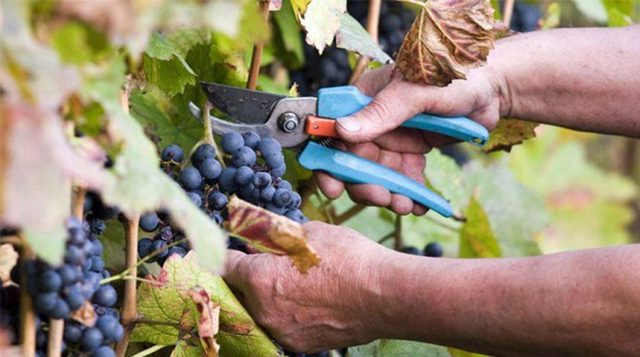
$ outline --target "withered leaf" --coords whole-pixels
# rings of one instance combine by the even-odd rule
[[[306,42],[317,49],[321,54],[325,47],[331,44],[336,34],[340,28],[340,15],[346,11],[346,0],[315,0],[308,5],[304,14],[300,21],[306,32]]]
[[[483,65],[497,37],[501,36],[507,29],[500,23],[496,23],[493,18],[494,11],[489,0],[430,0],[425,3],[420,13],[416,18],[405,38],[397,56],[397,67],[407,80],[437,86],[445,86],[455,79],[465,79],[467,70]]]
[[[511,150],[512,146],[520,144],[525,140],[535,137],[536,135],[534,129],[540,124],[532,122],[515,119],[501,119],[495,129],[491,133],[489,140],[483,148],[487,152],[493,152],[501,150],[509,152]]]
[[[229,219],[228,228],[231,234],[247,241],[255,248],[260,251],[289,256],[298,270],[303,273],[319,263],[320,259],[306,242],[306,234],[301,225],[283,216],[278,215],[239,199],[233,195],[228,204]]]
[[[93,326],[97,319],[97,315],[92,305],[89,301],[85,301],[85,303],[78,309],[72,312],[71,317],[74,320],[86,326]]]
[[[220,305],[212,302],[210,297],[206,290],[201,287],[196,287],[188,291],[188,294],[196,305],[196,308],[199,314],[198,325],[197,324],[199,338],[204,351],[204,355],[208,357],[217,357],[220,347],[216,341],[214,336],[218,333],[219,325]]]

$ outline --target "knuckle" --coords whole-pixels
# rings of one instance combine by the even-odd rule
[[[368,119],[376,124],[384,124],[391,115],[391,111],[392,105],[388,99],[384,97],[376,97],[368,106],[363,109],[364,113]]]

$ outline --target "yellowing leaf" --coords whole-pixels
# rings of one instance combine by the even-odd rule
[[[502,119],[491,133],[489,140],[483,148],[487,152],[492,152],[502,150],[509,152],[514,145],[521,144],[526,140],[536,136],[534,129],[540,124],[532,122],[515,119]]]
[[[291,5],[296,16],[296,17],[299,21],[302,19],[302,15],[306,12],[307,7],[311,1],[312,0],[290,0]]]
[[[310,45],[316,47],[321,54],[324,48],[332,43],[334,38],[340,27],[340,15],[346,11],[346,0],[315,0],[309,4],[306,11],[301,19],[301,23],[306,32],[306,42]]]
[[[460,244],[459,257],[464,258],[493,258],[501,256],[501,250],[497,240],[490,226],[489,218],[475,196],[472,196],[466,211],[466,221],[461,228],[460,233]]]
[[[289,256],[298,270],[305,274],[311,268],[319,263],[320,259],[306,242],[306,234],[301,225],[283,216],[278,215],[239,199],[233,196],[228,204],[229,220],[228,227],[231,235],[241,238],[247,241],[260,251]]]
[[[219,356],[247,357],[260,356],[278,356],[278,349],[260,327],[256,325],[246,311],[235,297],[221,277],[213,274],[199,265],[194,254],[190,252],[183,259],[175,254],[168,258],[158,275],[150,276],[139,286],[137,303],[141,321],[136,324],[131,337],[132,341],[152,343],[162,345],[177,345],[172,356],[203,356],[215,349],[207,347],[220,343]]]
[[[397,56],[397,66],[406,79],[413,82],[420,82],[428,85],[445,86],[453,80],[466,77],[466,72],[470,69],[484,64],[497,36],[501,35],[506,29],[499,28],[494,21],[493,16],[494,11],[489,0],[433,0],[426,2],[406,36]]]

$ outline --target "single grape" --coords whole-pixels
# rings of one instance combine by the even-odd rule
[[[273,153],[266,155],[263,154],[263,158],[265,162],[269,168],[273,168],[281,166],[285,164],[285,160],[284,155],[280,152],[275,152],[277,153]]]
[[[286,171],[286,165],[284,164],[280,165],[282,166],[275,167],[271,169],[271,175],[275,177],[281,177]]]
[[[252,184],[257,188],[262,189],[270,185],[271,183],[271,176],[269,173],[263,172],[256,172],[253,177]]]
[[[236,151],[233,155],[231,159],[231,163],[234,167],[238,168],[242,166],[253,166],[256,162],[256,155],[253,149],[249,148],[250,147],[243,146]]]
[[[117,293],[113,287],[109,283],[101,286],[94,294],[93,298],[93,302],[99,305],[107,307],[111,307],[115,305],[117,301]]]
[[[230,154],[234,154],[238,150],[245,145],[243,137],[239,133],[235,132],[230,132],[223,135],[221,143],[222,148],[225,153]]]
[[[96,350],[102,343],[104,338],[102,332],[96,327],[91,327],[84,330],[80,343],[82,350],[88,352],[92,352]]]
[[[249,197],[250,198],[255,188],[254,188],[253,184],[249,183],[248,184],[241,186],[238,190],[238,195],[243,199],[250,201]]]
[[[184,257],[186,254],[187,253],[185,249],[179,246],[174,246],[168,249],[168,256],[173,256],[171,255],[176,254],[180,256],[180,257]]]
[[[422,255],[422,252],[418,249],[416,247],[410,246],[406,246],[401,249],[401,252],[408,254],[415,255]]]
[[[292,210],[288,210],[285,215],[288,218],[296,222],[301,223],[305,223],[307,220],[303,213],[299,209],[296,209]]]
[[[106,228],[106,224],[104,220],[98,219],[93,219],[90,223],[90,229],[91,233],[95,235],[99,235],[103,233]]]
[[[165,249],[167,245],[168,244],[164,241],[159,239],[153,242],[152,247],[152,252],[158,251],[162,249],[164,249],[163,251],[158,253],[156,256],[157,259],[166,258],[168,254],[168,250]]]
[[[191,162],[193,166],[197,167],[203,162],[208,159],[215,159],[216,152],[213,146],[205,143],[198,146],[195,151],[191,157]]]
[[[234,177],[237,184],[241,186],[249,184],[252,181],[254,173],[253,171],[250,167],[246,166],[242,166],[237,169],[237,170]]]
[[[266,137],[268,138],[262,138],[258,144],[257,149],[262,153],[263,157],[269,155],[273,153],[281,153],[282,149],[280,143],[276,140],[272,138]]]
[[[209,193],[208,198],[208,204],[210,209],[217,210],[221,210],[226,206],[228,202],[228,198],[222,193],[218,191],[213,191]]]
[[[179,181],[183,188],[187,190],[194,190],[198,188],[202,183],[202,177],[199,171],[193,166],[189,166],[180,172]]]
[[[42,314],[47,314],[55,308],[58,298],[58,294],[55,292],[48,292],[46,293],[41,293],[36,295],[34,303],[35,303],[35,307],[38,312]]]
[[[66,317],[70,314],[71,310],[69,306],[66,301],[60,298],[58,298],[54,307],[48,314],[51,318],[58,319],[62,319]]]
[[[95,326],[101,331],[105,340],[110,340],[114,337],[118,324],[119,326],[119,321],[115,317],[107,315],[99,317],[96,322]]]
[[[85,303],[85,298],[82,292],[82,285],[78,283],[73,285],[67,286],[64,290],[65,300],[71,310],[73,311],[81,307]]]
[[[68,285],[77,282],[81,277],[81,275],[79,271],[72,265],[68,264],[64,264],[63,266],[58,269],[58,273],[60,276],[64,285]]]
[[[158,235],[158,238],[161,239],[166,242],[170,242],[174,237],[174,233],[172,227],[170,226],[166,226],[161,229]]]
[[[280,180],[277,185],[278,188],[283,189],[290,191],[293,191],[292,185],[286,180]]]
[[[104,263],[103,259],[98,256],[92,256],[91,259],[92,265],[91,270],[95,272],[101,272],[104,268]]]
[[[162,161],[167,162],[173,161],[177,163],[178,163],[182,162],[184,155],[183,150],[177,145],[173,144],[164,148],[161,154],[161,157]]]
[[[66,249],[64,258],[66,262],[74,264],[80,264],[84,261],[85,255],[83,251],[79,248],[78,247],[73,245],[69,245]]]
[[[236,191],[237,185],[235,181],[235,175],[237,170],[232,167],[228,167],[223,169],[218,181],[219,186],[221,191],[230,194]]]
[[[116,329],[114,336],[114,341],[121,341],[124,336],[124,328],[123,326],[119,324]]]
[[[278,188],[274,194],[273,198],[272,203],[279,207],[286,207],[291,201],[291,191],[290,191],[286,189]]]
[[[425,256],[432,257],[442,257],[444,252],[442,247],[439,243],[435,242],[430,242],[424,247],[423,252]]]
[[[264,208],[270,211],[279,215],[283,215],[286,213],[287,209],[283,207],[280,207],[272,203],[267,203]]]
[[[207,158],[198,165],[197,167],[201,175],[210,183],[215,183],[215,181],[220,175],[222,171],[222,167],[219,161],[214,158]]]
[[[257,133],[250,131],[251,132],[246,132],[242,134],[242,136],[244,140],[244,145],[251,148],[255,150],[257,147],[261,139],[259,135]]]
[[[52,270],[47,270],[40,275],[37,279],[37,284],[40,291],[46,292],[57,291],[62,285],[62,280],[59,274]]]
[[[80,341],[82,337],[83,332],[82,327],[79,323],[73,321],[67,320],[69,321],[65,321],[63,333],[63,338],[66,343],[70,344],[74,344]]]
[[[101,346],[94,351],[92,355],[94,357],[115,357],[116,355],[115,351],[110,347],[108,346]]]
[[[190,191],[186,193],[189,198],[193,203],[195,205],[200,208],[202,204],[202,200],[201,195],[194,191]]]
[[[101,242],[101,241],[96,239],[90,243],[91,245],[90,250],[90,254],[96,256],[102,256],[103,250],[103,246]]]
[[[269,186],[260,191],[260,198],[266,203],[267,203],[271,202],[273,198],[276,191],[275,187]]]
[[[148,212],[140,217],[139,224],[140,227],[143,231],[148,232],[152,232],[156,230],[160,222],[160,220],[158,216],[155,212]]]
[[[302,202],[302,199],[299,193],[295,192],[291,192],[291,200],[288,206],[287,207],[291,209],[296,209],[300,207]]]
[[[152,250],[153,241],[151,239],[147,238],[143,238],[139,240],[137,245],[139,257],[143,258],[150,254]]]

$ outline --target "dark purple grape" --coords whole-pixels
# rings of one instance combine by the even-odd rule
[[[243,186],[248,184],[252,181],[254,173],[254,172],[250,167],[246,166],[242,166],[237,169],[237,170],[234,177],[235,180],[238,185]]]
[[[256,162],[256,155],[253,149],[249,148],[250,147],[243,146],[236,151],[233,155],[231,159],[231,163],[234,167],[238,168],[242,166],[253,166]]]
[[[150,254],[152,250],[153,241],[151,239],[147,238],[143,238],[139,240],[137,245],[139,257],[143,258]]]
[[[139,225],[142,230],[146,232],[152,232],[156,230],[160,222],[160,220],[158,216],[155,212],[150,212],[141,216],[139,221]]]
[[[162,161],[167,162],[173,161],[177,163],[178,163],[182,162],[184,155],[183,149],[178,146],[178,145],[173,144],[164,148],[161,154],[161,157]]]
[[[263,189],[271,184],[271,176],[269,173],[263,172],[256,172],[253,177],[252,182],[255,187],[259,189]]]
[[[191,162],[194,167],[199,167],[201,163],[208,159],[215,159],[216,152],[213,146],[205,143],[198,146],[195,151],[191,157]]]
[[[99,305],[107,307],[111,307],[115,305],[117,301],[117,294],[114,288],[110,285],[106,284],[101,286],[94,294],[93,298],[93,302]]]
[[[244,139],[243,139],[242,135],[236,132],[230,132],[223,135],[221,143],[222,148],[225,153],[230,154],[234,154],[238,150],[245,145]]]
[[[442,257],[444,252],[442,247],[439,243],[435,242],[430,242],[424,247],[423,252],[425,256],[432,257]]]
[[[215,183],[215,181],[220,175],[222,171],[222,167],[219,161],[214,158],[207,158],[198,165],[197,167],[201,175],[210,183]]]
[[[208,198],[208,204],[210,209],[217,210],[222,210],[227,205],[228,201],[227,196],[222,193],[218,191],[213,191],[209,193]]]
[[[84,330],[80,343],[82,350],[88,352],[92,352],[96,350],[102,343],[104,338],[102,332],[96,327],[91,327]]]
[[[257,147],[261,139],[259,135],[257,133],[253,132],[246,132],[242,134],[242,136],[244,140],[244,145],[251,148],[255,150]]]

